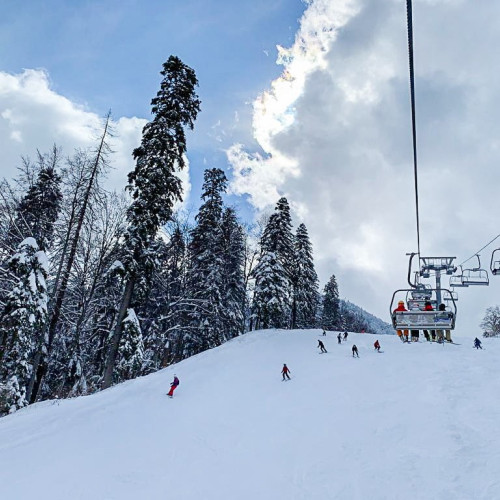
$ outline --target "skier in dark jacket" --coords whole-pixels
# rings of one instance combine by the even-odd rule
[[[172,383],[170,385],[170,390],[167,394],[168,396],[172,398],[175,390],[178,386],[180,382],[179,381],[178,377],[174,374],[174,379]]]
[[[324,336],[326,336],[326,332],[324,328],[322,334]]]
[[[323,353],[327,353],[327,351],[322,341],[320,340],[318,340],[318,347],[320,348],[320,352]]]
[[[352,347],[352,351],[353,357],[358,357],[359,359],[358,349],[356,345],[354,344]]]
[[[477,349],[482,349],[481,342],[481,341],[476,337],[474,341],[474,347]]]
[[[338,344],[340,344],[342,343],[342,337],[340,331],[338,335],[337,334]]]
[[[285,376],[286,378],[286,379],[290,380],[289,372],[290,373],[291,373],[289,369],[286,364],[284,364],[282,370],[283,379],[281,380],[285,380]]]
[[[376,340],[374,344],[374,347],[377,352],[380,352],[380,344],[378,340]]]
[[[348,332],[346,330],[344,333],[343,340],[346,341],[348,336]]]

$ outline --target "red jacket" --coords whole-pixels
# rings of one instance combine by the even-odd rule
[[[432,311],[434,310],[431,304],[426,304],[424,308],[425,311]]]
[[[405,304],[400,304],[402,305],[398,305],[398,307],[394,310],[394,314],[396,312],[402,312],[407,311],[407,310],[404,305]]]

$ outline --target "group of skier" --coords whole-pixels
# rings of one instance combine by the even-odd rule
[[[338,344],[341,344],[343,340],[344,341],[347,341],[348,333],[346,330],[343,334],[340,331],[337,336]],[[326,335],[326,333],[324,329],[323,331],[323,335]]]
[[[283,381],[291,379],[289,375],[291,372],[285,363],[283,367],[281,372]],[[320,353],[327,353],[324,343],[318,339],[318,348],[320,349]],[[352,356],[359,358],[359,354],[357,346],[354,344],[352,347]],[[374,348],[377,352],[381,352],[380,349],[380,344],[377,338],[374,344]],[[342,334],[340,332],[337,337],[339,339],[339,343],[341,343]],[[349,332],[346,331],[343,337],[346,341]],[[327,335],[326,334],[325,330],[323,330],[323,336]]]
[[[174,373],[174,379],[170,386],[170,391],[166,394],[172,398],[175,390],[180,383],[178,378]],[[281,372],[283,381],[287,380],[291,380],[290,375],[291,371],[290,370],[285,363],[283,367]],[[318,348],[320,349],[320,353],[327,353],[324,343],[318,339]],[[359,354],[357,346],[354,344],[352,347],[352,356],[359,358]],[[483,349],[481,345],[481,341],[476,337],[474,341],[474,347],[477,349]],[[380,349],[381,347],[378,338],[374,343],[374,348],[377,352],[381,352]],[[347,341],[348,332],[345,332],[343,338]],[[337,337],[341,344],[341,333],[339,333]],[[325,330],[323,330],[323,336],[327,336]],[[400,333],[397,334],[401,337]]]

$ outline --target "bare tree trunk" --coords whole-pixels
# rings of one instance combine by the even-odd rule
[[[134,278],[129,278],[125,287],[122,300],[116,321],[106,361],[102,384],[102,389],[105,389],[111,386],[113,382],[113,375],[115,363],[121,338],[123,320],[124,320],[131,301],[134,285]]]
[[[28,387],[27,398],[31,403],[35,402],[39,392],[42,380],[47,371],[47,358],[50,353],[53,343],[61,313],[63,301],[65,296],[70,275],[77,249],[80,235],[93,188],[102,162],[106,147],[106,138],[108,134],[110,116],[109,112],[106,119],[104,130],[96,154],[90,177],[84,197],[68,258],[61,280],[61,284],[57,291],[48,330],[47,357],[41,351],[35,357],[32,379]]]

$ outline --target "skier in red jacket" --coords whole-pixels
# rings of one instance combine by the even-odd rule
[[[282,372],[281,372],[283,376],[283,381],[285,380],[285,376],[288,380],[290,380],[290,376],[289,375],[290,371],[286,364],[284,364],[283,367]]]
[[[167,394],[168,396],[172,398],[175,390],[179,384],[180,383],[178,378],[174,373],[174,379],[172,383],[169,385],[171,385],[170,390]]]

